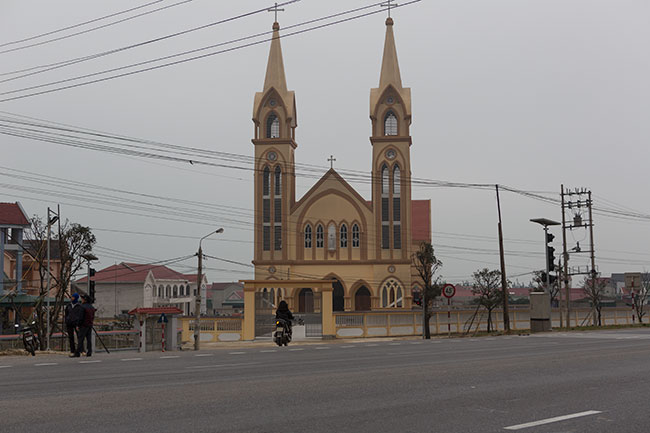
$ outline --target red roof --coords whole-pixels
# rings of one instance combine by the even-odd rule
[[[186,281],[190,279],[185,275],[171,269],[163,265],[128,263],[122,263],[110,266],[104,269],[97,271],[92,280],[99,282],[144,282],[150,270],[156,279],[173,279]],[[87,281],[85,277],[76,282],[82,282]]]
[[[18,202],[14,203],[0,203],[0,225],[14,225],[29,226],[30,224],[28,216],[24,213],[21,207]]]
[[[430,200],[412,200],[411,205],[412,209],[411,216],[411,220],[412,240],[417,241],[424,241],[431,242],[431,217]]]
[[[168,315],[178,314],[182,314],[183,312],[182,310],[176,307],[151,307],[147,308],[143,307],[139,307],[129,311],[130,315],[140,314],[151,315],[170,314]]]

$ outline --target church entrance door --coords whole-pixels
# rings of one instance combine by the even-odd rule
[[[303,313],[314,313],[314,297],[312,289],[308,288],[304,288],[299,292],[298,307],[298,312]]]
[[[338,280],[333,283],[333,300],[332,298],[333,306],[333,312],[340,311],[344,311],[345,306],[344,297],[344,289],[341,283]]]
[[[361,286],[356,292],[355,297],[355,311],[367,311],[371,310],[371,297],[370,292],[365,286]]]

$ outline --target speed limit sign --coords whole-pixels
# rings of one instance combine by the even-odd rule
[[[445,284],[442,289],[442,294],[447,298],[452,298],[455,294],[456,290],[454,285],[450,284]]]

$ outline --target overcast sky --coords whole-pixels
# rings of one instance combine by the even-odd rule
[[[403,85],[412,89],[412,173],[414,177],[459,182],[501,184],[559,199],[560,185],[591,188],[596,206],[650,214],[647,189],[650,154],[650,58],[648,54],[650,2],[643,0],[426,0],[392,11]],[[129,157],[0,135],[0,201],[20,201],[29,214],[45,215],[47,207],[61,203],[62,217],[92,227],[98,239],[99,269],[121,261],[145,263],[193,254],[198,249],[198,238],[221,226],[226,231],[204,242],[205,253],[245,264],[252,260],[252,171]],[[251,117],[254,93],[262,90],[269,44],[265,43],[153,71],[0,104],[0,110],[128,136],[243,155],[253,156]],[[335,169],[371,172],[369,90],[378,85],[386,15],[382,13],[282,39],[288,88],[296,92],[298,117],[296,163],[316,165],[327,171],[329,154],[336,156]],[[163,36],[269,6],[272,2],[195,0],[92,32],[0,55],[0,74],[88,55]],[[432,200],[433,245],[444,266],[441,273],[449,282],[467,279],[481,267],[498,268],[497,217],[494,191],[417,185],[411,198]],[[0,93],[165,56],[270,30],[274,16],[265,12],[192,33],[14,81],[0,83]],[[51,1],[3,0],[0,5],[0,45],[142,5],[148,1]],[[559,206],[504,191],[501,195],[508,276],[526,283],[532,270],[544,268],[542,231],[530,218],[562,219]],[[650,269],[650,222],[610,216],[595,215],[595,241],[599,271],[605,274]],[[89,202],[86,198],[53,196],[66,188],[15,178],[6,168],[133,192],[169,197],[174,200],[146,199],[160,206],[141,210],[125,209],[123,200],[112,206]],[[302,0],[279,14],[281,28],[372,3],[358,0],[332,1]],[[209,281],[230,281],[253,276],[251,268],[207,259]],[[179,2],[166,0],[136,11],[46,37],[0,47],[2,51],[61,36]],[[211,214],[198,221],[171,221],[172,207]],[[589,246],[584,229],[567,234],[570,245]],[[318,179],[304,176],[297,179],[298,198]],[[196,269],[195,257],[174,266],[185,273]],[[368,184],[352,183],[362,195],[370,199]],[[95,190],[103,201],[106,194],[133,199],[123,193]],[[573,256],[572,265],[587,264],[587,256]],[[183,203],[179,199],[207,203],[204,207]],[[560,252],[560,230],[556,229],[556,249]],[[42,190],[17,190],[17,186]]]

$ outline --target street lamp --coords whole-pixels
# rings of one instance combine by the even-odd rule
[[[51,256],[50,246],[51,234],[51,226],[59,220],[59,214],[55,212],[48,207],[47,211],[48,215],[47,230],[47,282],[46,305],[46,320],[47,324],[46,337],[46,350],[50,351],[50,301],[51,279],[51,268],[50,264]],[[49,215],[53,214],[53,216]]]
[[[545,254],[546,260],[546,267],[545,286],[547,291],[550,291],[550,277],[551,265],[554,259],[552,253],[554,252],[554,248],[548,246],[548,244],[554,239],[554,235],[548,233],[548,227],[551,226],[561,225],[561,223],[549,219],[543,218],[539,218],[535,219],[531,219],[530,221],[542,225],[544,229]]]
[[[200,325],[201,303],[201,291],[202,269],[202,248],[201,244],[203,240],[213,234],[217,234],[225,232],[223,228],[220,228],[215,231],[209,233],[201,238],[199,242],[198,257],[197,287],[196,291],[197,291],[195,298],[195,312],[194,335],[194,349],[195,351],[200,349]]]

